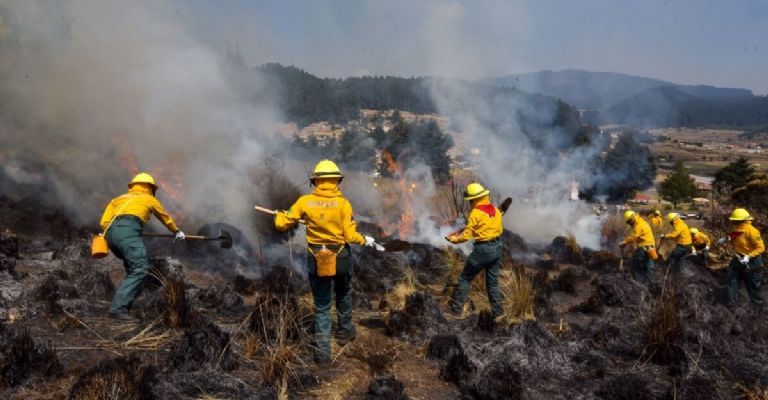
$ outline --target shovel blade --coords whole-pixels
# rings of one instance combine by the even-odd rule
[[[223,249],[229,249],[231,248],[233,244],[233,240],[231,235],[228,231],[221,230],[219,234],[218,239],[220,242],[220,247]]]

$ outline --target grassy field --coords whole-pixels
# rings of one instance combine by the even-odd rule
[[[747,157],[757,167],[760,172],[768,173],[768,134],[757,135],[750,138],[745,137],[740,131],[707,129],[675,128],[654,129],[649,132],[656,137],[663,136],[669,137],[671,141],[653,143],[650,147],[653,154],[660,163],[661,169],[677,161],[683,161],[693,175],[713,176],[716,171],[741,156]]]

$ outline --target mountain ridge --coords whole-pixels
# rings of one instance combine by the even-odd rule
[[[612,72],[599,72],[576,69],[566,69],[557,71],[548,70],[518,74],[511,74],[498,77],[483,78],[473,81],[481,84],[500,87],[513,87],[529,93],[538,93],[559,98],[578,108],[595,110],[608,108],[629,99],[633,96],[654,88],[665,86],[673,87],[683,92],[696,97],[710,99],[737,97],[753,97],[754,93],[750,89],[717,87],[708,85],[691,85],[679,84],[658,79]]]

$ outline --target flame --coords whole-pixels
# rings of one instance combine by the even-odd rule
[[[131,175],[135,175],[139,172],[138,163],[129,143],[127,132],[121,130],[116,132],[113,137],[117,151],[117,157],[121,164],[128,170]]]
[[[186,193],[183,175],[181,170],[182,160],[178,154],[174,154],[165,159],[162,165],[146,170],[152,174],[155,179],[164,201],[164,206],[177,223],[183,223],[187,221],[186,205],[187,191]],[[131,177],[140,171],[138,161],[132,146],[129,141],[129,137],[127,132],[122,130],[115,133],[114,138],[118,161],[129,171]]]
[[[390,235],[396,230],[397,234],[400,239],[406,239],[411,235],[415,218],[412,211],[411,206],[414,199],[414,194],[416,187],[415,182],[409,185],[403,175],[403,170],[402,165],[395,160],[391,153],[385,150],[382,155],[386,170],[390,173],[396,184],[397,191],[394,198],[399,208],[399,220],[395,229],[388,227],[387,234]]]
[[[154,169],[157,175],[157,183],[163,197],[166,208],[176,221],[182,224],[187,221],[187,194],[185,182],[181,167],[182,164],[180,155],[176,154],[166,159],[162,165]]]

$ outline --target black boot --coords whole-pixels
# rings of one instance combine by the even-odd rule
[[[128,322],[136,322],[136,318],[129,314],[127,311],[123,310],[117,310],[115,311],[110,311],[109,313],[109,317],[116,320]]]

